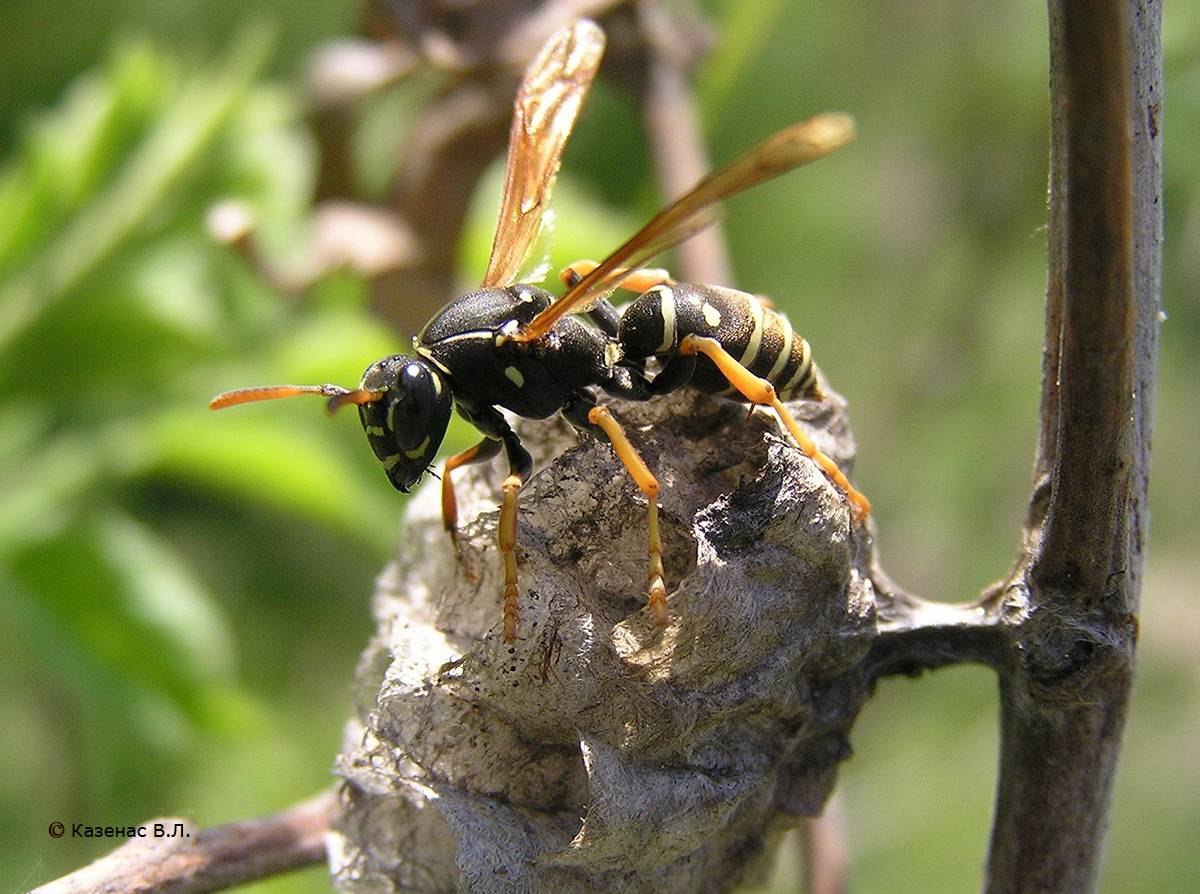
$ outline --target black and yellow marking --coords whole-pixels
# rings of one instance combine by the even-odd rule
[[[740,394],[747,400],[755,404],[770,406],[805,455],[814,461],[848,499],[855,523],[863,521],[870,514],[870,503],[862,493],[856,490],[833,460],[823,453],[801,429],[784,405],[772,383],[756,375],[745,367],[715,339],[688,334],[680,343],[679,353],[685,356],[697,354],[705,356],[716,365]]]
[[[627,356],[671,356],[688,335],[713,339],[752,374],[771,382],[782,400],[798,397],[821,398],[809,343],[795,332],[789,320],[747,292],[717,286],[693,284],[657,285],[634,301],[624,313],[621,340]],[[709,393],[737,397],[738,391],[708,358],[701,358],[690,384]]]

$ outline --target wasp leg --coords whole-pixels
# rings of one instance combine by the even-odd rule
[[[564,409],[564,413],[574,424],[605,437],[637,486],[647,498],[648,528],[648,592],[647,605],[656,623],[662,627],[669,623],[662,556],[662,543],[659,525],[657,500],[660,488],[658,481],[627,437],[623,429],[606,406],[596,404],[589,393],[579,391]]]
[[[516,538],[518,505],[517,494],[523,482],[519,476],[511,474],[503,481],[502,488],[504,493],[498,528],[498,542],[504,566],[504,584],[502,600],[503,636],[505,642],[513,642],[516,638],[519,598],[517,586]]]
[[[486,436],[480,443],[460,453],[448,458],[445,462],[442,478],[441,491],[442,513],[444,526],[455,546],[456,557],[461,563],[462,558],[457,537],[457,521],[458,517],[457,502],[451,476],[452,471],[462,466],[485,461],[496,456],[501,448],[501,440]]]
[[[479,581],[479,574],[464,563],[461,544],[458,540],[458,501],[454,492],[454,483],[449,474],[459,467],[488,460],[500,453],[500,441],[496,438],[487,437],[471,448],[448,458],[442,470],[442,523],[454,547],[455,560],[470,581]]]
[[[695,354],[684,354],[677,351],[670,355],[649,385],[651,392],[656,395],[666,394],[686,385],[690,382],[695,371],[697,359]]]
[[[659,285],[670,284],[674,282],[668,271],[662,268],[641,268],[622,272],[626,274],[620,283],[620,288],[641,293]],[[568,288],[573,286],[599,266],[594,260],[580,260],[569,265],[560,272],[560,279]]]
[[[509,474],[502,483],[503,497],[498,528],[498,543],[504,564],[503,615],[503,637],[506,642],[513,642],[516,638],[518,615],[518,602],[516,544],[517,530],[518,492],[532,472],[532,459],[510,428],[501,436],[509,465]]]
[[[778,397],[772,384],[747,370],[714,339],[689,334],[680,342],[679,353],[685,355],[704,354],[714,363],[734,388],[752,403],[770,406],[793,437],[804,454],[814,461],[845,495],[850,504],[853,517],[856,522],[862,522],[870,513],[870,503],[864,495],[857,491],[833,461],[823,453],[804,433]]]
[[[498,543],[504,564],[503,613],[503,637],[507,643],[516,639],[518,604],[516,547],[518,491],[532,473],[533,461],[504,417],[493,407],[478,408],[459,403],[459,413],[487,437],[474,449],[479,451],[472,456],[472,449],[452,458],[451,462],[462,458],[461,465],[496,455],[501,444],[504,448],[510,473],[502,482],[503,496],[498,527]],[[443,513],[445,518],[446,505],[445,498],[447,490],[444,478],[443,487]]]

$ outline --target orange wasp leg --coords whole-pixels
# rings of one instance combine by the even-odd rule
[[[446,459],[441,480],[441,499],[443,523],[454,547],[456,560],[468,580],[478,580],[478,573],[467,565],[457,535],[458,507],[451,474],[455,469],[465,465],[482,462],[492,458],[499,452],[501,442],[491,438],[484,438],[479,444]]]
[[[745,368],[714,339],[688,334],[679,344],[679,353],[683,355],[703,354],[709,358],[737,391],[752,403],[770,406],[806,456],[813,460],[845,495],[849,501],[853,518],[857,522],[862,522],[870,513],[870,501],[852,485],[836,464],[817,447],[802,431],[797,423],[777,396],[773,384],[757,376]]]
[[[501,446],[501,442],[492,438],[484,438],[479,444],[446,459],[444,466],[441,485],[441,502],[444,527],[453,539],[456,538],[457,520],[458,516],[456,499],[451,476],[451,472],[465,465],[486,461],[497,455]]]
[[[670,284],[675,282],[668,271],[662,268],[642,268],[620,272],[626,273],[619,283],[619,288],[640,293],[647,291],[656,286]],[[560,278],[564,285],[570,288],[580,281],[598,266],[597,262],[589,260],[580,260],[569,265],[560,272]]]
[[[503,637],[505,642],[512,643],[516,638],[518,615],[518,600],[516,546],[518,499],[518,493],[523,483],[518,474],[512,473],[504,479],[502,484],[503,496],[498,528],[498,539],[504,567],[503,612]]]
[[[616,454],[637,486],[647,498],[648,514],[648,607],[656,623],[663,627],[669,622],[662,559],[662,543],[659,529],[657,500],[660,485],[607,407],[601,405],[592,408],[588,413],[588,421],[602,429],[608,438]]]

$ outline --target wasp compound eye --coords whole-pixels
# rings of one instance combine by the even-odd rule
[[[364,374],[360,389],[381,394],[377,400],[359,405],[359,415],[370,445],[392,484],[405,493],[418,482],[425,470],[431,465],[444,437],[452,407],[452,397],[441,372],[423,360],[395,355],[372,364]]]

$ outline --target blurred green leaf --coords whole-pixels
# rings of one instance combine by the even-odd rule
[[[143,47],[130,47],[117,55],[108,73],[88,76],[75,85],[63,105],[52,114],[40,117],[30,131],[20,154],[0,177],[0,271],[9,269],[41,245],[73,213],[103,186],[103,182],[152,120],[177,77],[162,58]]]
[[[172,645],[174,661],[182,672],[199,680],[227,681],[233,678],[235,656],[231,632],[219,609],[219,604],[171,549],[144,526],[125,516],[110,513],[97,521],[97,546],[110,563],[118,580],[117,592],[123,595],[122,613]]]
[[[144,687],[176,707],[193,722],[203,724],[209,721],[209,703],[221,701],[216,692],[228,686],[232,675],[232,644],[215,602],[168,549],[137,524],[110,512],[99,518],[82,518],[69,528],[69,536],[29,546],[11,564],[25,591],[36,597],[85,663],[100,667],[125,690],[140,690]]]
[[[382,477],[367,484],[341,461],[334,437],[282,423],[279,412],[223,411],[218,418],[201,406],[194,412],[176,412],[157,419],[148,434],[155,447],[154,470],[236,499],[250,500],[337,529],[385,552],[394,540],[393,524],[398,515],[398,502]],[[343,437],[359,446],[358,419],[347,418],[340,420]],[[309,409],[320,418],[319,404]]]
[[[330,381],[356,385],[368,364],[381,357],[411,349],[402,343],[379,322],[363,315],[360,301],[360,307],[335,306],[312,312],[274,340],[268,351],[270,364],[273,368],[290,370],[297,381],[308,382]],[[321,416],[321,403],[313,401],[310,410]]]
[[[0,288],[0,350],[42,313],[62,299],[140,227],[146,224],[153,211],[161,204],[198,156],[208,148],[266,58],[270,43],[263,32],[248,32],[249,36],[233,47],[226,60],[189,80],[155,127],[124,162],[120,174],[29,262],[22,272]]]
[[[711,125],[717,112],[728,105],[732,92],[736,89],[738,77],[751,59],[761,51],[778,22],[786,0],[761,0],[751,3],[723,0],[716,15],[719,22],[719,39],[712,55],[698,75],[698,94],[705,119]]]
[[[0,562],[9,559],[15,551],[29,544],[57,536],[72,522],[80,505],[80,497],[97,483],[103,468],[103,458],[84,437],[68,435],[49,436],[49,414],[27,404],[0,407],[0,443],[5,461],[0,468],[0,490],[5,496],[0,502]]]

